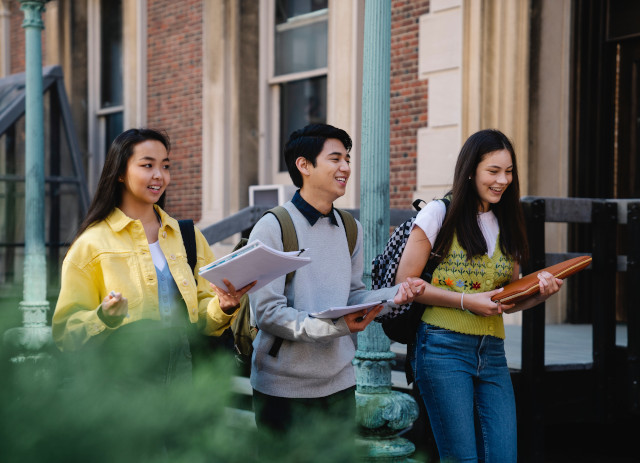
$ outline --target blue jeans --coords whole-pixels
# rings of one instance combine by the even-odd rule
[[[448,462],[471,462],[502,463],[517,462],[517,439],[515,402],[513,389],[504,351],[504,340],[491,336],[465,335],[421,322],[417,332],[415,365],[416,383],[426,406],[441,460]]]

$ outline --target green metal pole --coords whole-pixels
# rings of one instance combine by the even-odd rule
[[[383,248],[389,237],[390,80],[391,0],[368,0],[365,4],[365,19],[363,68],[361,164],[361,220],[364,232],[365,283],[370,287],[371,281],[370,262]],[[408,461],[416,447],[409,441],[395,434],[411,425],[418,418],[418,407],[412,397],[392,390],[391,367],[395,354],[390,351],[390,342],[379,323],[372,322],[366,330],[358,335],[358,349],[355,356],[357,416],[370,461]]]
[[[46,315],[49,309],[46,293],[47,280],[44,223],[45,184],[44,179],[44,120],[41,35],[44,25],[41,17],[46,0],[21,0],[21,7],[25,17],[22,25],[25,30],[26,78],[25,143],[25,251],[23,289],[23,299],[19,306],[23,313],[23,327],[6,331],[5,342],[18,349],[18,355],[12,358],[16,362],[40,358],[43,354],[39,351],[51,342],[51,333],[47,323]]]

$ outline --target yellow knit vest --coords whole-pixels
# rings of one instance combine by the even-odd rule
[[[489,291],[503,286],[511,281],[514,265],[513,260],[503,255],[500,248],[498,235],[494,253],[491,258],[486,254],[467,260],[466,253],[454,235],[450,251],[444,260],[439,264],[434,272],[431,284],[436,287],[451,291],[468,294]],[[489,335],[504,339],[505,335],[502,314],[488,317],[478,316],[467,310],[463,311],[458,308],[431,306],[427,306],[421,319],[426,323],[443,328],[465,334],[476,335]]]

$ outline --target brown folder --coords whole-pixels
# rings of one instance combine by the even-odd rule
[[[491,300],[507,304],[516,303],[532,296],[539,292],[539,280],[537,276],[540,272],[545,271],[549,272],[557,278],[563,279],[589,266],[592,260],[592,256],[580,256],[559,263],[527,275],[520,279],[505,286],[503,291],[493,296]]]

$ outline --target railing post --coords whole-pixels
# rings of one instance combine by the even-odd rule
[[[522,339],[522,364],[520,390],[520,396],[518,402],[519,413],[522,418],[518,423],[521,446],[519,453],[525,461],[534,462],[542,462],[544,458],[544,380],[545,318],[545,304],[540,305],[523,312]],[[530,253],[529,263],[521,270],[524,275],[546,266],[545,257],[545,203],[544,199],[524,198],[522,204],[525,216]]]
[[[592,284],[593,318],[593,361],[596,385],[595,408],[598,416],[606,422],[611,422],[613,418],[613,395],[615,379],[615,299],[611,296],[616,286],[617,258],[617,207],[615,203],[602,200],[595,200],[592,206],[593,241],[592,246],[593,254],[593,281],[597,284]]]
[[[637,301],[637,294],[635,290],[640,287],[640,202],[632,202],[627,205],[627,240],[628,244],[627,261],[627,328],[628,332],[627,339],[628,344],[627,349],[629,396],[629,411],[635,414],[640,414],[640,312]]]

